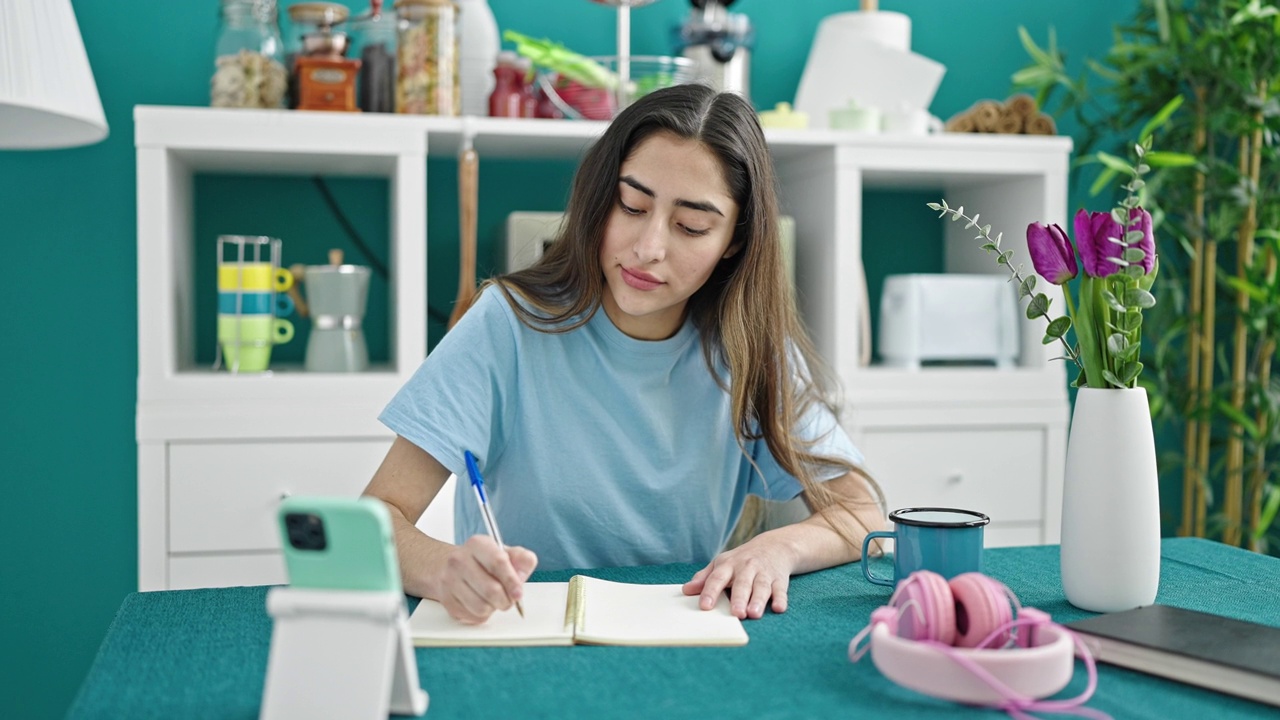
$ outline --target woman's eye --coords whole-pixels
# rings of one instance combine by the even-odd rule
[[[624,212],[630,215],[639,215],[643,213],[643,211],[639,209],[630,207],[620,200],[619,205]]]
[[[709,228],[705,229],[697,229],[691,228],[687,226],[681,226],[685,233],[689,235],[697,237],[704,236],[709,232]]]

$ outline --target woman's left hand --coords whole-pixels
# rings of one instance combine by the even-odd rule
[[[721,593],[728,589],[730,593],[730,613],[740,619],[757,619],[763,616],[766,605],[771,602],[772,611],[779,613],[786,611],[789,581],[797,562],[796,554],[788,542],[772,533],[764,533],[736,548],[722,553],[694,575],[682,588],[685,595],[700,595],[699,605],[704,611],[714,608]]]

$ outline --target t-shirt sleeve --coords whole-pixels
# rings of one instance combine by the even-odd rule
[[[462,318],[442,339],[380,414],[379,420],[390,429],[421,448],[460,477],[466,477],[464,450],[471,450],[483,465],[492,462],[506,444],[506,434],[516,411],[514,390],[516,343],[513,323],[518,322],[500,290],[490,287],[485,290]]]
[[[855,465],[863,465],[863,457],[833,413],[824,404],[814,403],[797,423],[797,436],[806,441],[815,441],[810,449],[814,454],[841,459]],[[760,472],[751,472],[749,492],[771,500],[783,501],[793,499],[801,493],[802,487],[797,479],[781,467],[763,439],[752,440],[752,456]],[[814,479],[823,482],[842,476],[845,472],[837,466],[818,465],[813,468]]]

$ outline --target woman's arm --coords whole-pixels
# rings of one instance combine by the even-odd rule
[[[536,558],[530,550],[509,546],[504,553],[488,536],[474,536],[461,546],[435,540],[421,532],[415,524],[452,473],[431,455],[403,437],[398,436],[363,494],[381,500],[386,504],[392,521],[404,590],[409,594],[439,600],[453,617],[464,622],[482,623],[494,610],[505,610],[522,597],[522,586],[536,565]]]
[[[868,532],[883,528],[885,522],[881,509],[865,480],[853,472],[824,483],[834,495],[847,500],[853,511],[835,503],[824,513],[816,512],[803,521],[763,533],[736,548],[720,554],[708,565],[697,573],[683,588],[686,595],[700,594],[700,608],[713,609],[721,592],[728,589],[731,595],[731,613],[740,618],[760,618],[771,599],[773,612],[785,612],[790,577],[860,559],[860,547],[851,547],[830,523],[839,523],[845,534],[860,543]]]

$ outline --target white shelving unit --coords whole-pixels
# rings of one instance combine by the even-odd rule
[[[419,365],[427,350],[426,158],[455,157],[465,135],[471,135],[481,159],[575,159],[606,127],[601,123],[138,106],[135,110],[138,197],[139,351],[137,434],[139,449],[139,585],[142,590],[283,582],[274,517],[276,502],[286,494],[355,494],[371,476],[393,437],[375,417]],[[1070,139],[1014,136],[867,136],[833,131],[770,131],[767,136],[779,170],[784,212],[797,219],[797,283],[803,312],[822,353],[845,387],[845,424],[866,454],[893,507],[928,504],[970,507],[992,516],[987,545],[1057,542],[1068,407],[1064,368],[1039,341],[1043,328],[1028,321],[1018,367],[904,370],[860,366],[863,188],[935,188],[949,201],[980,211],[1029,267],[1021,230],[1031,221],[1065,222]],[[192,179],[196,173],[376,176],[390,181],[390,364],[357,374],[321,374],[282,370],[259,376],[218,373],[195,363]],[[946,269],[953,272],[1003,273],[959,224],[947,224]],[[451,509],[443,502],[429,509],[426,527],[448,528]],[[892,242],[911,253],[910,238],[866,238],[866,244]]]

